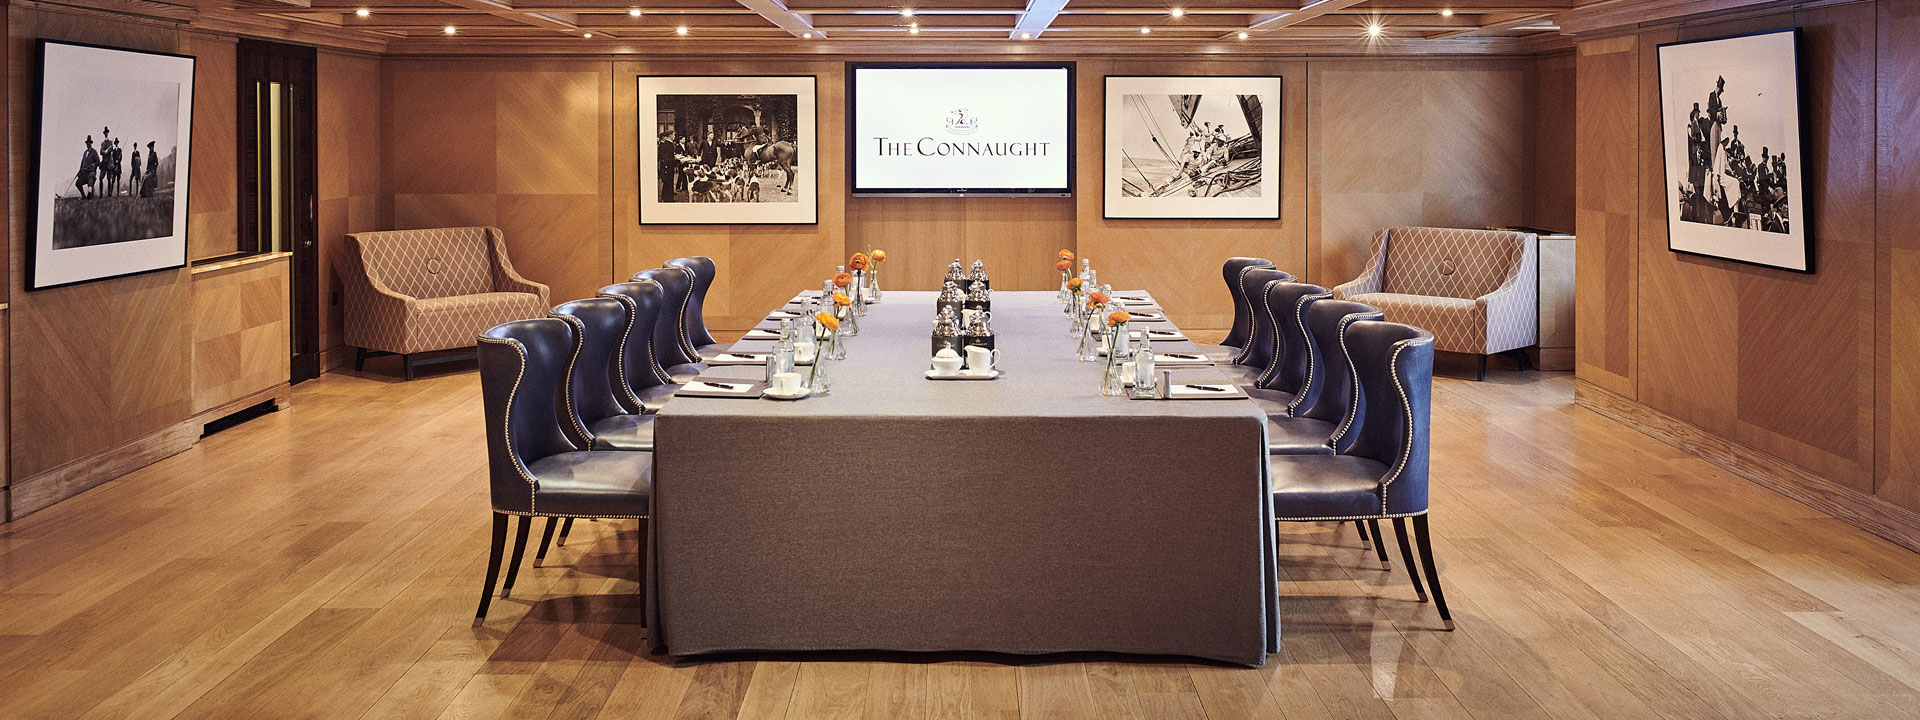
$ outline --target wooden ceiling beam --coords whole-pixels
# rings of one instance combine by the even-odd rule
[[[1243,32],[1258,33],[1275,30],[1293,25],[1365,2],[1367,0],[1310,0],[1298,10],[1256,16]],[[1226,40],[1236,38],[1241,31],[1237,30],[1222,35],[1219,39]]]
[[[510,20],[529,26],[572,35],[578,35],[584,32],[569,16],[563,14],[527,12],[516,8],[504,0],[444,0],[448,4]]]
[[[826,38],[825,33],[815,28],[808,18],[790,9],[780,0],[738,0],[739,4],[764,18],[769,22],[795,37],[802,38]]]
[[[1066,7],[1068,0],[1028,0],[1025,11],[1020,17],[1012,31],[1008,35],[1009,39],[1039,39]]]
[[[1552,13],[1521,13],[1510,16],[1491,20],[1477,27],[1444,31],[1426,35],[1426,39],[1438,39],[1471,35],[1485,31],[1510,28],[1544,20],[1551,17]]]

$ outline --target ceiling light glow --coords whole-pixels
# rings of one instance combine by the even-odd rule
[[[1140,27],[1140,33],[1144,35],[1145,34],[1150,34],[1153,30],[1149,27]]]
[[[366,18],[370,16],[370,10],[367,8],[360,8],[355,11],[355,15],[360,18]]]
[[[911,24],[909,28],[909,32],[916,35],[920,33],[920,28],[917,22]]]
[[[443,33],[449,35],[456,34],[457,30],[455,26],[450,25],[443,28]]]
[[[1184,9],[1179,7],[1175,7],[1170,10],[1170,16],[1176,19],[1184,17]]]
[[[1238,39],[1243,40],[1247,40],[1250,36],[1248,32],[1243,31],[1238,33]]]
[[[685,26],[679,26],[675,28],[676,35],[684,36],[689,33],[689,29]]]
[[[1450,17],[1454,15],[1454,11],[1451,9],[1442,9],[1439,13],[1440,16],[1446,17]]]
[[[1026,32],[1022,32],[1018,37],[1022,40],[1031,40],[1032,37],[1031,33]]]
[[[910,8],[902,8],[899,12],[900,15],[904,17],[909,17],[909,18],[914,16],[914,10]]]
[[[637,8],[630,8],[627,13],[630,17],[639,17],[643,14],[641,9]]]
[[[1376,20],[1366,24],[1364,31],[1368,38],[1374,40],[1380,39],[1383,35],[1384,31],[1384,25],[1380,22]]]
[[[584,33],[582,37],[586,39],[590,39],[593,38],[593,34],[589,32],[590,33]]]

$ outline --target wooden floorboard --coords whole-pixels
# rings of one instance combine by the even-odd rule
[[[483,626],[473,627],[489,521],[477,376],[470,370],[444,369],[407,384],[373,373],[336,373],[295,387],[292,406],[207,438],[191,449],[0,529],[0,718],[646,718],[1010,720],[1036,718],[1172,720],[1386,718],[1920,718],[1920,565],[1913,554],[1573,404],[1570,375],[1502,372],[1472,383],[1468,366],[1443,361],[1435,389],[1433,527],[1458,631],[1444,634],[1430,605],[1417,602],[1396,553],[1384,571],[1348,525],[1284,524],[1278,534],[1284,649],[1258,670],[1164,658],[839,655],[786,655],[694,662],[647,654],[636,594],[639,538],[633,522],[581,522],[541,568],[529,565]]]

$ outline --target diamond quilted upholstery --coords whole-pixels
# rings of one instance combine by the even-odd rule
[[[348,234],[342,274],[345,341],[348,346],[405,354],[473,346],[476,334],[503,322],[543,317],[549,308],[548,288],[518,275],[506,259],[503,234],[495,227],[465,227]]]
[[[1436,350],[1476,354],[1491,354],[1535,345],[1538,337],[1536,237],[1521,232],[1409,227],[1384,229],[1374,237],[1372,258],[1360,277],[1335,289],[1342,299],[1371,304],[1384,310],[1387,321],[1418,326],[1436,334]]]

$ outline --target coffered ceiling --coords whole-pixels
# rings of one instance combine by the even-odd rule
[[[1048,54],[1059,53],[1461,54],[1527,52],[1566,46],[1555,17],[1586,0],[748,0],[180,0],[194,4],[199,14],[225,16],[238,23],[268,23],[308,29],[320,36],[365,41],[390,52],[430,54],[487,51],[567,52],[808,53]]]

